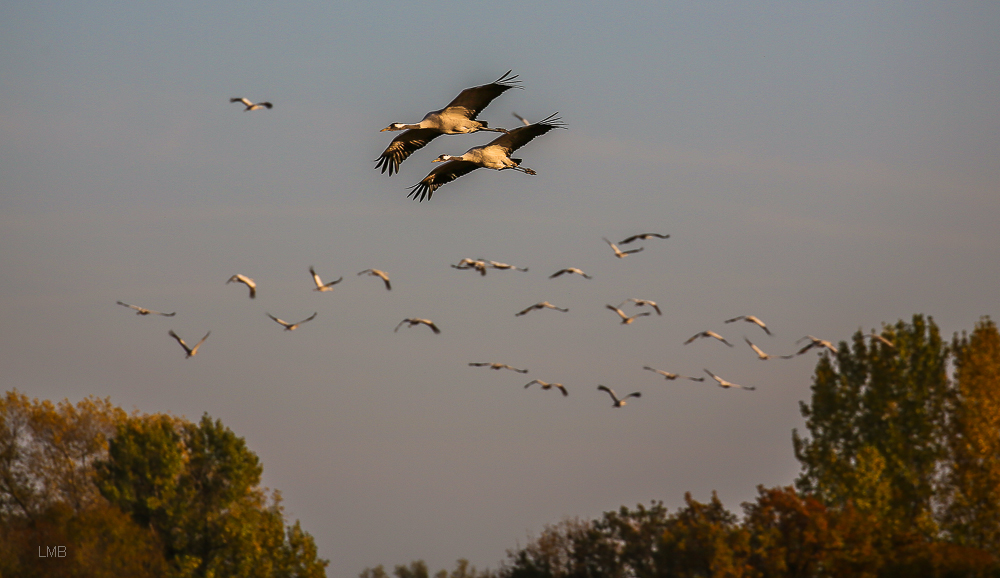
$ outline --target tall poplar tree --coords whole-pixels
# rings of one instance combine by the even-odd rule
[[[953,409],[952,430],[949,438],[951,454],[946,486],[947,506],[945,513],[945,527],[954,541],[990,551],[995,555],[1000,555],[1000,334],[995,323],[987,317],[980,320],[972,334],[954,338],[953,345],[956,370],[954,375],[957,387]]]
[[[825,352],[816,367],[811,404],[799,404],[810,435],[806,439],[793,432],[794,451],[804,468],[796,484],[803,492],[815,494],[830,505],[865,504],[883,512],[888,531],[912,533],[926,537],[935,536],[934,498],[939,481],[938,474],[947,457],[946,416],[949,385],[946,371],[949,351],[932,319],[915,314],[910,324],[900,321],[894,326],[885,326],[880,334],[893,345],[869,338],[859,330],[853,337],[851,346],[841,341],[838,353],[832,357]]]

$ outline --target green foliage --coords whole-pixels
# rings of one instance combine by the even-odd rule
[[[165,415],[130,416],[106,400],[85,399],[77,404],[40,402],[13,391],[0,398],[0,577],[190,577],[317,578],[325,576],[326,561],[319,559],[313,538],[297,523],[286,528],[278,492],[268,497],[259,485],[262,469],[258,459],[232,431],[206,416],[197,424]],[[39,557],[39,546],[64,546],[65,556]]]
[[[852,347],[841,341],[835,364],[825,353],[817,366],[814,380],[812,403],[800,405],[811,438],[805,439],[793,432],[794,451],[805,469],[796,483],[801,490],[817,494],[828,504],[845,505],[851,501],[878,507],[884,497],[880,492],[888,491],[885,515],[893,531],[914,531],[926,537],[933,536],[937,529],[933,513],[937,475],[946,457],[946,409],[950,391],[946,372],[948,352],[932,319],[916,315],[910,325],[901,321],[894,327],[885,327],[881,335],[894,343],[894,347],[875,341],[869,344],[860,330],[854,335]]]
[[[269,499],[259,485],[262,468],[256,455],[247,449],[244,441],[221,423],[204,416],[198,425],[166,416],[156,415],[131,418],[121,425],[110,445],[108,460],[98,465],[98,486],[108,501],[131,514],[136,521],[149,527],[162,542],[172,577],[255,577],[290,576],[305,578],[324,576],[327,562],[317,558],[314,541],[297,523],[286,530],[278,492]]]

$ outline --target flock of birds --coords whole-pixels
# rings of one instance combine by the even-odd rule
[[[555,114],[533,124],[514,113],[523,126],[514,129],[490,128],[486,122],[477,120],[477,116],[491,101],[512,88],[522,88],[516,76],[509,71],[492,83],[465,89],[444,108],[427,113],[419,123],[393,123],[381,131],[404,131],[394,138],[376,161],[376,168],[391,175],[399,172],[400,164],[432,140],[442,135],[466,134],[484,131],[502,133],[486,145],[471,148],[461,155],[441,155],[432,162],[444,163],[411,188],[409,196],[419,201],[430,198],[436,189],[478,168],[490,168],[498,171],[512,169],[530,175],[537,174],[533,170],[521,166],[521,159],[511,158],[511,154],[535,138],[554,129],[567,127]],[[644,317],[664,315],[658,304],[650,299],[630,298],[616,305],[606,304],[605,308],[616,313],[621,325],[630,325]],[[808,334],[795,343],[806,343],[795,352],[783,355],[769,355],[744,336],[744,340],[759,360],[790,359],[817,348],[837,354],[837,348],[830,342]],[[449,267],[460,270],[472,270],[485,277],[489,269],[528,272],[528,268],[490,260],[464,258]],[[642,233],[629,236],[617,243],[603,237],[617,259],[623,259],[643,251],[644,247],[621,249],[633,243],[653,239],[670,239],[670,234]],[[441,334],[441,328],[430,319],[409,317],[397,323],[394,332],[405,326],[410,328],[424,325],[435,334]],[[333,292],[344,277],[325,283],[313,267],[309,267],[315,292]],[[624,407],[628,398],[640,398],[642,394],[638,391],[621,396],[605,385],[598,385],[596,389],[609,395],[615,408]],[[188,359],[194,357],[210,335],[210,330],[192,348],[171,329],[168,333],[183,349]],[[567,314],[570,310],[542,300],[513,314],[516,318],[547,308]],[[724,320],[725,324],[744,322],[758,327],[770,337],[771,329],[755,315],[742,315]],[[703,383],[707,377],[684,375],[648,366],[642,368],[672,381],[679,378]],[[703,372],[722,388],[755,391],[755,387],[731,382],[704,368]],[[715,339],[732,348],[733,344],[717,332],[707,329],[691,336],[682,345],[687,345],[702,339]],[[497,362],[469,362],[469,366],[527,374],[528,370]],[[257,297],[257,284],[252,277],[235,273],[225,283],[241,283],[248,288],[250,300]],[[558,389],[564,397],[570,393],[564,384],[534,379],[523,386],[527,389],[536,384],[543,390]],[[245,98],[231,98],[229,102],[242,104],[245,112],[274,108],[271,102],[255,103]],[[567,267],[549,274],[548,279],[576,275],[588,280],[594,278],[578,267]],[[290,332],[315,319],[319,312],[293,324],[268,313],[267,317]],[[139,316],[156,315],[173,318],[177,312],[165,313],[119,301],[116,304],[133,309]],[[356,274],[381,278],[387,291],[393,288],[386,271],[370,268]],[[873,331],[869,336],[894,349],[889,340]],[[631,315],[622,307],[650,308]]]

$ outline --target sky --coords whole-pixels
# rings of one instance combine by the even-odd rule
[[[3,388],[50,400],[106,397],[129,410],[221,419],[263,460],[263,483],[282,492],[287,515],[314,536],[331,577],[355,577],[364,567],[424,559],[434,571],[462,558],[492,568],[546,525],[658,499],[675,509],[688,491],[700,502],[717,495],[734,512],[756,496],[756,486],[791,485],[799,471],[790,436],[805,429],[798,403],[809,400],[816,354],[761,362],[743,341],[745,336],[769,353],[788,354],[807,333],[836,342],[918,314],[931,315],[947,337],[998,311],[1000,227],[1000,4],[987,2],[633,2],[400,3],[120,2],[0,4],[0,373]],[[429,202],[407,199],[407,189],[436,167],[430,160],[487,143],[496,133],[443,136],[409,158],[392,178],[374,169],[374,161],[396,133],[378,132],[392,122],[415,123],[466,88],[493,82],[511,69],[524,88],[502,94],[478,117],[493,126],[518,127],[514,112],[535,121],[557,112],[569,128],[538,137],[516,154],[538,175],[480,169],[437,190]],[[633,297],[656,300],[664,312],[623,326],[606,306]],[[661,378],[641,368],[646,365],[688,375],[710,370],[755,392]],[[671,235],[639,243],[645,251],[617,260],[605,243],[646,231]],[[530,269],[479,274],[448,267],[463,258],[487,258]],[[644,394],[616,410],[597,384]],[[187,360],[168,329],[191,342],[212,331],[196,357]],[[405,317],[429,317],[443,330],[436,336],[425,327],[392,329]],[[345,278],[331,293],[311,292],[310,265],[326,280]],[[231,96],[274,102],[274,109],[244,113]],[[225,281],[238,272],[258,281],[258,298]],[[570,396],[522,386],[532,379],[564,383]],[[288,333],[265,316],[302,320],[317,311],[316,319]],[[494,361],[530,369],[527,375],[467,366]],[[774,336],[748,324],[723,321],[747,313],[764,319]],[[117,300],[178,315],[136,317]],[[513,314],[543,299],[570,310]],[[735,347],[712,340],[683,341],[708,328],[723,334]],[[358,272],[374,267],[390,274],[393,290]],[[572,265],[594,276],[547,276]]]

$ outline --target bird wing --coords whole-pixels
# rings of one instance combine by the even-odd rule
[[[183,339],[176,334],[173,330],[168,330],[168,334],[176,340],[190,356],[191,351],[186,344]]]
[[[561,384],[553,384],[561,390],[563,397],[568,396],[568,392],[566,388],[566,387]]]
[[[313,267],[310,267],[309,270],[310,273],[313,278],[318,289],[323,287],[322,281],[319,275],[315,272]]]
[[[244,105],[248,107],[253,106],[252,102],[245,98],[234,97],[230,99],[230,102],[240,102],[244,104]]]
[[[546,133],[553,129],[560,128],[566,128],[566,126],[556,115],[556,113],[539,122],[524,126],[514,129],[490,142],[485,146],[498,146],[502,148],[507,156],[526,144],[536,137]]]
[[[704,333],[699,333],[694,335],[684,342],[683,344],[686,345],[692,342],[698,338],[704,336]]]
[[[625,313],[618,308],[613,306],[607,303],[606,308],[613,311],[614,311],[623,319],[627,319],[628,317]]]
[[[399,172],[399,165],[414,152],[425,146],[432,140],[443,133],[435,129],[428,128],[426,129],[408,129],[393,139],[385,150],[376,161],[376,168],[380,168],[383,175],[387,170],[390,175]]]
[[[568,269],[562,269],[549,276],[550,279],[553,278],[557,277],[565,273],[570,272]]]
[[[337,284],[343,280],[343,277],[341,277],[336,280],[327,283],[322,287],[330,287]]]
[[[266,315],[276,322],[287,328],[293,325],[289,323],[272,315],[268,313],[266,313]]]
[[[432,329],[433,333],[438,334],[441,332],[440,330],[432,321],[428,320],[423,320],[423,319],[419,321]]]
[[[472,161],[458,160],[451,160],[434,169],[419,183],[411,187],[410,192],[407,196],[420,201],[424,200],[425,198],[430,199],[433,193],[437,188],[454,180],[480,167]]]
[[[318,312],[313,312],[315,313],[311,316],[295,324],[296,325],[300,325],[309,321],[313,320],[318,314]]]
[[[206,334],[190,351],[190,355],[193,356],[196,354],[200,346],[203,344],[210,334],[210,331],[206,333]]]
[[[520,81],[516,80],[519,75],[509,75],[513,71],[509,71],[492,83],[463,90],[460,94],[447,105],[446,109],[464,109],[468,118],[475,119],[479,113],[489,105],[491,101],[507,90],[517,87]]]

